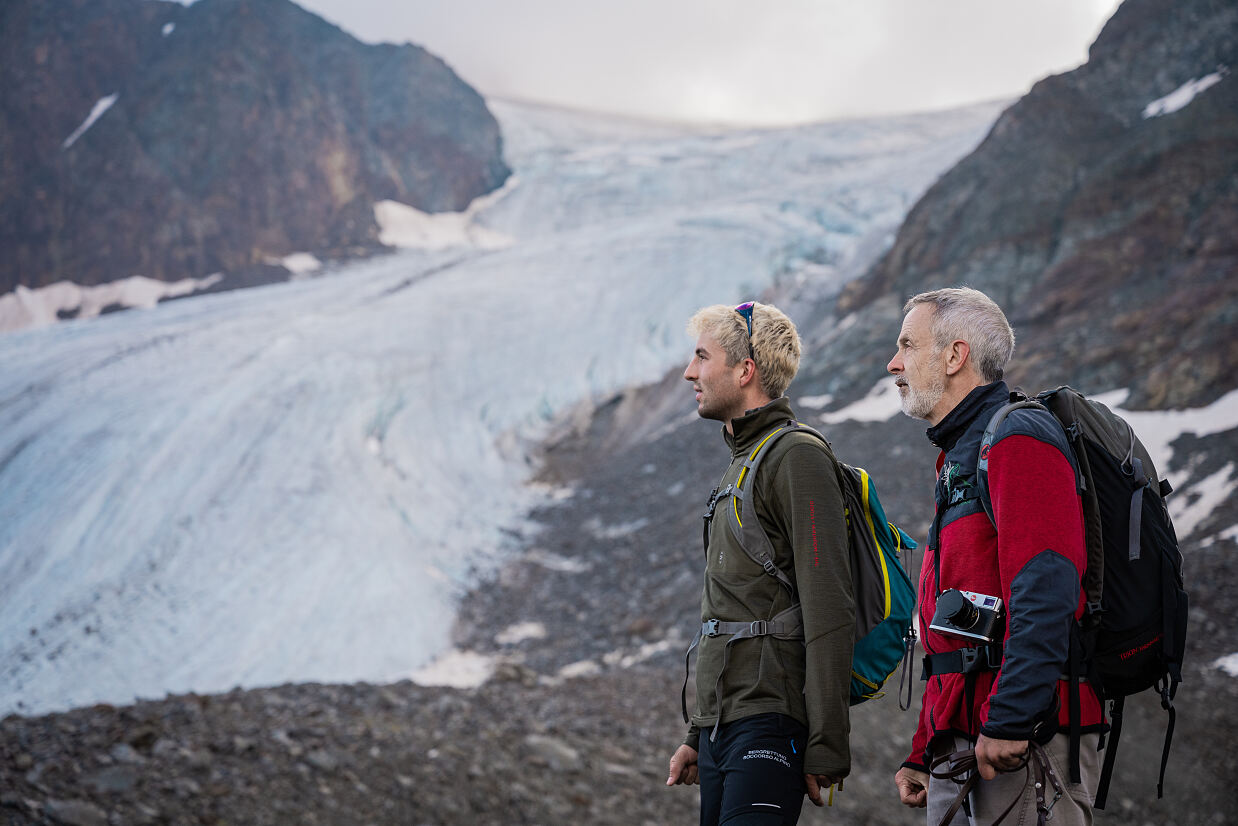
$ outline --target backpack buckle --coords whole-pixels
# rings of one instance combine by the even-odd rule
[[[976,664],[980,659],[980,648],[965,648],[959,649],[959,653],[961,660],[961,669],[962,673],[969,673],[976,669]]]
[[[750,633],[754,636],[763,636],[769,634],[769,623],[765,620],[758,620],[752,622],[749,627]]]
[[[718,629],[719,620],[715,619],[711,619],[702,623],[702,635],[706,637],[714,637],[719,635],[720,633]]]

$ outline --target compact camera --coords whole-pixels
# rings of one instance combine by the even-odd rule
[[[948,589],[940,594],[936,603],[936,609],[930,625],[930,629],[943,633],[983,642],[995,642],[1000,638],[1003,615],[1001,599],[993,596],[955,589]]]

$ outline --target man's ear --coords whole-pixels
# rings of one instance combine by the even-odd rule
[[[754,361],[750,358],[745,358],[741,363],[743,369],[739,377],[739,384],[741,388],[747,387],[756,377],[757,369]]]
[[[945,352],[945,359],[946,375],[951,376],[958,374],[968,363],[970,352],[970,345],[965,340],[954,340],[947,348]]]

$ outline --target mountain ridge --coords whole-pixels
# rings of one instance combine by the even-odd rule
[[[109,0],[67,6],[15,0],[4,11],[5,88],[0,91],[0,244],[9,252],[0,262],[0,294],[67,281],[88,287],[137,275],[168,282],[223,273],[220,289],[288,278],[282,259],[299,251],[339,260],[382,250],[373,204],[391,199],[427,212],[458,211],[508,178],[499,128],[482,98],[438,58],[415,45],[367,45],[287,0],[201,0],[186,8],[174,3]],[[110,107],[72,143],[68,139],[97,102],[114,95]]]
[[[1097,390],[1132,387],[1136,405],[1151,408],[1201,406],[1238,384],[1238,342],[1221,333],[1237,321],[1238,219],[1238,79],[1226,68],[1238,64],[1238,6],[1213,0],[1171,4],[1162,0],[1127,0],[1103,29],[1083,67],[1041,81],[999,117],[981,146],[941,178],[912,209],[891,248],[866,275],[845,288],[835,308],[840,317],[853,312],[887,326],[900,309],[888,296],[906,296],[937,286],[966,283],[991,293],[1005,309],[1021,336],[1010,375],[1017,384],[1069,380]],[[1181,109],[1155,117],[1144,116],[1147,104],[1215,71],[1221,77]]]

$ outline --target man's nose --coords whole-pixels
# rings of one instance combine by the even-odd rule
[[[889,362],[886,368],[889,373],[896,375],[903,370],[903,364],[898,354],[896,353]]]

